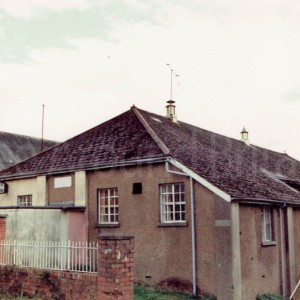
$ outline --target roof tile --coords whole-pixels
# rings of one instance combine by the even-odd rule
[[[87,169],[139,159],[162,157],[169,154],[175,159],[217,187],[233,197],[252,199],[268,199],[294,202],[300,205],[300,193],[285,182],[292,181],[300,182],[300,162],[286,155],[252,145],[208,131],[180,121],[175,123],[167,118],[139,109],[134,108],[67,141],[49,150],[39,154],[12,167],[0,172],[0,179],[7,179],[11,177],[34,176],[38,174],[46,174],[71,170]],[[144,120],[142,122],[139,113]]]

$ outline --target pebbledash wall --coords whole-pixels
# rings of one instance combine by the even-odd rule
[[[241,256],[241,274],[243,284],[242,289],[242,295],[250,297],[254,299],[257,294],[262,294],[267,292],[275,294],[281,294],[281,276],[279,232],[279,218],[278,209],[274,208],[273,215],[273,231],[275,235],[276,244],[268,246],[261,246],[261,207],[257,206],[240,205],[240,234]]]
[[[297,283],[296,279],[299,280],[300,276],[300,250],[299,252],[300,246],[300,209],[296,209],[298,210],[293,210],[292,215],[293,220],[293,224],[294,238],[295,238],[293,248],[294,249],[292,254],[296,263],[294,264],[294,268],[290,265],[291,276],[294,276],[294,280],[291,284],[291,286],[295,287]],[[300,290],[298,287],[298,290],[295,295],[293,299],[300,299]]]
[[[181,280],[192,282],[192,251],[191,228],[190,186],[188,177],[167,173],[165,165],[149,165],[149,166],[104,170],[88,173],[88,191],[89,197],[88,206],[89,224],[88,239],[95,242],[100,233],[132,232],[135,236],[135,281],[149,284],[159,284],[174,277]],[[232,292],[231,251],[230,204],[216,196],[198,183],[194,182],[193,186],[195,211],[197,278],[197,286],[203,292],[216,295],[221,299],[231,299]],[[159,184],[181,182],[185,184],[186,215],[186,223],[160,223],[160,211]],[[119,198],[119,224],[109,226],[102,224],[98,224],[97,215],[97,189],[117,187]],[[142,183],[142,194],[133,194],[133,185],[136,181]]]
[[[133,292],[134,276],[133,272],[134,258],[134,237],[131,235],[118,234],[114,235],[109,235],[101,235],[99,239],[98,270],[98,274],[88,273],[79,273],[63,271],[46,270],[30,268],[21,268],[9,266],[0,266],[0,289],[4,292],[14,295],[23,295],[32,296],[36,295],[43,299],[79,300],[83,299],[90,300],[133,300]],[[2,232],[1,228],[5,226],[5,217],[0,217],[0,235]]]
[[[152,284],[160,283],[171,277],[177,277],[192,282],[192,274],[190,188],[188,178],[168,173],[163,165],[153,165],[149,166],[104,170],[88,173],[88,214],[89,218],[88,237],[90,241],[96,240],[99,233],[130,232],[136,236],[135,280]],[[272,293],[283,294],[283,279],[285,287],[285,294],[290,294],[300,273],[300,209],[291,207],[282,209],[283,219],[283,234],[282,238],[283,250],[283,258],[281,258],[280,247],[281,243],[280,232],[279,207],[274,205],[273,210],[274,236],[276,242],[269,245],[262,245],[262,232],[261,205],[234,203],[226,202],[198,183],[194,181],[193,185],[195,213],[197,286],[203,291],[217,296],[218,299],[255,299],[257,294]],[[159,184],[181,182],[185,184],[186,215],[186,224],[160,224],[160,215]],[[109,226],[97,223],[97,189],[117,187],[119,198],[119,223]],[[142,183],[143,190],[142,194],[134,195],[131,188],[136,181]],[[283,277],[281,273],[282,267],[281,263],[285,265]]]
[[[92,171],[80,171],[63,176],[72,176],[72,186],[62,191],[66,198],[59,198],[54,189],[54,178],[49,179],[42,175],[34,179],[9,181],[9,193],[0,196],[1,205],[11,206],[0,210],[0,214],[8,214],[7,223],[7,238],[11,239],[15,231],[21,237],[31,236],[37,239],[61,240],[68,236],[72,240],[79,240],[97,241],[99,234],[125,233],[129,232],[135,235],[136,254],[135,259],[135,281],[155,284],[175,276],[192,282],[190,195],[190,187],[188,178],[168,173],[164,165],[151,165]],[[265,247],[261,242],[262,236],[261,206],[252,204],[228,203],[201,185],[194,181],[193,186],[195,211],[197,284],[203,291],[216,295],[218,299],[254,299],[257,293],[282,293],[281,260],[285,265],[285,276],[286,294],[290,293],[297,282],[300,272],[300,209],[295,207],[282,208],[283,217],[283,261],[280,254],[279,207],[274,207],[274,231],[276,243]],[[181,182],[185,184],[186,213],[186,224],[160,224],[160,213],[159,184]],[[102,225],[97,222],[97,189],[117,187],[119,196],[119,224]],[[11,208],[19,193],[31,193],[33,197],[33,205],[37,205],[35,212],[33,208]],[[58,206],[46,206],[53,203],[61,205],[63,199],[75,204],[66,211]],[[133,183],[142,183],[142,194],[133,194]],[[300,299],[299,290],[295,299]]]

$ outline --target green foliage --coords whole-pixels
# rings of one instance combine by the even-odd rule
[[[256,300],[286,300],[286,298],[282,296],[273,294],[264,294],[262,295],[257,295]]]
[[[193,299],[210,300],[215,300],[217,299],[213,296],[197,297],[198,298],[193,297],[190,295],[182,293],[177,292],[173,292],[161,290],[158,290],[153,288],[141,286],[136,285],[134,291],[134,300],[189,300]]]

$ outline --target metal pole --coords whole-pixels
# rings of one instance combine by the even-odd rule
[[[172,83],[173,79],[172,81],[173,73],[173,69],[171,69],[171,80],[170,93],[170,100],[172,100]]]
[[[172,173],[177,175],[186,176],[190,178],[190,195],[191,215],[191,229],[192,249],[192,266],[193,286],[193,296],[196,296],[197,291],[196,264],[196,247],[195,238],[196,240],[195,233],[195,218],[194,203],[193,182],[193,178],[187,174],[183,172],[179,172],[171,170],[170,170],[169,166],[169,162],[167,161],[165,165],[166,166],[166,170],[168,173]]]
[[[42,152],[44,149],[44,103],[42,106],[42,131],[41,146],[40,151]]]
[[[280,207],[279,210],[280,228],[280,249],[281,263],[281,267],[282,285],[282,293],[284,297],[286,295],[285,278],[285,259],[284,254],[283,237],[283,232],[282,207]]]
[[[192,264],[193,282],[193,296],[196,296],[197,291],[196,284],[196,252],[195,233],[195,227],[194,208],[194,202],[193,183],[193,179],[194,178],[190,177],[190,193],[191,211],[191,225],[192,233],[191,231],[192,237]]]

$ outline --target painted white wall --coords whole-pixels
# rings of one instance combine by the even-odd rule
[[[9,181],[7,182],[8,186],[8,193],[0,195],[0,206],[13,206],[17,205],[17,196],[20,195],[32,195],[32,204],[35,205],[39,202],[37,199],[38,198],[37,187],[37,178],[29,178],[31,179],[26,179]]]
[[[6,225],[6,238],[9,240],[19,239],[20,240],[49,240],[51,241],[68,240],[68,222],[67,215],[63,210],[45,209],[0,209],[0,214],[4,214],[8,215]]]
[[[32,206],[47,206],[47,180],[46,176],[37,176],[39,177],[32,178],[15,180],[7,181],[8,187],[8,193],[4,194],[0,194],[0,206],[17,206],[17,197],[20,195],[32,195]],[[85,171],[79,171],[75,173],[75,206],[85,206],[87,201],[87,177]]]
[[[47,205],[47,181],[46,176],[38,176],[36,179],[36,191],[37,195],[35,200],[32,205],[43,206]]]
[[[75,206],[84,206],[86,205],[87,197],[87,179],[86,172],[84,171],[79,171],[75,173]]]
[[[68,215],[65,211],[58,209],[36,208],[29,208],[1,209],[1,206],[17,206],[17,197],[20,195],[32,195],[32,206],[47,206],[47,180],[46,176],[39,176],[35,178],[32,178],[8,181],[8,194],[0,194],[0,214],[8,215],[7,220],[7,228],[6,233],[7,239],[14,240],[14,239],[27,240],[48,240],[53,241],[64,240],[68,240],[69,233],[69,229],[72,228]],[[80,171],[75,173],[75,206],[85,206],[87,199],[87,177],[85,171]]]

